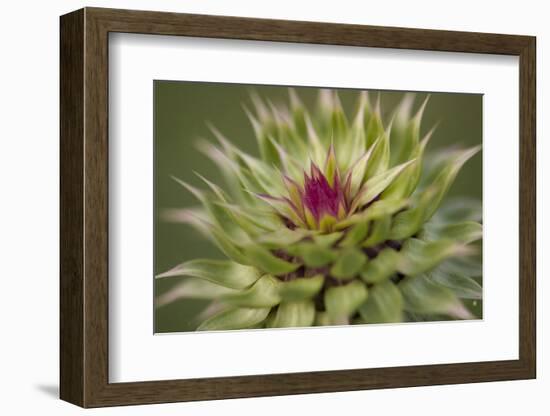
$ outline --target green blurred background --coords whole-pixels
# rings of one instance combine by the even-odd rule
[[[210,122],[237,146],[254,155],[258,154],[253,130],[243,109],[243,104],[251,108],[250,94],[251,90],[276,103],[288,100],[287,87],[172,81],[154,81],[154,122],[155,246],[154,250],[155,274],[165,271],[184,261],[196,258],[224,258],[223,254],[190,226],[165,222],[159,217],[164,209],[196,206],[197,202],[191,194],[169,177],[174,176],[199,187],[204,187],[203,183],[194,175],[193,171],[200,172],[205,177],[222,186],[224,182],[216,166],[196,148],[196,143],[200,138],[215,142],[208,128]],[[426,132],[438,122],[437,128],[428,148],[432,150],[450,146],[468,147],[482,142],[482,94],[432,93],[423,118],[422,133]],[[178,332],[194,330],[197,324],[193,319],[205,305],[203,301],[181,300],[155,309],[155,332]],[[480,152],[462,169],[448,196],[465,196],[482,199],[482,158]],[[369,90],[369,94],[379,92],[385,121],[403,96],[403,92]],[[352,117],[358,91],[337,89],[348,118]],[[309,110],[315,107],[318,88],[297,86],[296,91]],[[155,280],[155,295],[161,295],[179,282],[179,278]],[[427,93],[416,93],[415,109],[424,99]]]

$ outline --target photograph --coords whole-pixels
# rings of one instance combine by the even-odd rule
[[[154,80],[154,300],[155,333],[214,331],[475,320],[482,319],[482,153],[483,94],[348,89]]]

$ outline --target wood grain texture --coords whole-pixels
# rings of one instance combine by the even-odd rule
[[[350,25],[105,9],[86,8],[61,17],[61,398],[81,406],[90,407],[342,391],[535,378],[536,373],[535,282],[535,39],[523,36]],[[127,383],[109,383],[108,376],[108,104],[108,32],[120,32],[167,35],[390,48],[514,55],[520,57],[520,292],[520,356],[518,360],[301,373]]]
[[[82,208],[84,191],[83,184],[84,161],[83,154],[84,122],[83,108],[84,104],[84,80],[83,76],[84,62],[83,56],[84,48],[84,12],[80,10],[61,19],[60,26],[60,160],[60,398],[79,405],[84,405],[83,380],[85,369],[82,352],[84,348],[84,322],[83,307],[84,301],[83,278],[84,233],[83,224],[84,213]]]
[[[520,141],[519,145],[520,161],[520,184],[519,188],[520,202],[519,212],[520,256],[519,274],[520,278],[519,296],[520,314],[519,320],[520,358],[532,378],[536,378],[536,41],[534,37],[523,50],[520,55]]]

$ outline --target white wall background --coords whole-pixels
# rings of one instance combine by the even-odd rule
[[[539,359],[537,380],[330,394],[324,394],[118,408],[87,411],[87,414],[123,415],[290,414],[375,414],[442,415],[514,414],[547,415],[550,409],[550,363],[545,354],[550,334],[546,320],[550,309],[542,304],[550,299],[550,286],[544,282],[548,261],[543,259],[544,247],[550,235],[550,224],[544,221],[542,213],[550,208],[550,195],[542,190],[550,172],[543,165],[550,160],[550,146],[544,140],[545,103],[550,101],[549,66],[544,66],[550,54],[550,29],[545,2],[532,0],[514,1],[495,1],[463,0],[456,2],[394,0],[385,2],[279,0],[275,1],[234,0],[223,2],[212,0],[166,0],[82,1],[54,0],[46,2],[21,1],[4,3],[0,16],[1,45],[0,78],[0,277],[1,281],[0,308],[2,339],[0,346],[0,409],[2,414],[35,414],[74,415],[84,411],[58,400],[58,178],[59,170],[58,123],[59,53],[58,16],[83,6],[96,6],[288,19],[536,35],[538,44],[538,214],[538,301]]]

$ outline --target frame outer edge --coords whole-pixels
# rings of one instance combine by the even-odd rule
[[[108,30],[92,8],[84,8],[84,95],[84,133],[83,153],[84,161],[83,180],[84,186],[83,205],[85,214],[83,219],[84,243],[83,267],[84,273],[84,335],[85,339],[84,358],[84,400],[83,407],[95,407],[109,385],[108,348],[109,327],[108,320],[109,298],[108,233],[109,235],[108,184],[108,76]]]
[[[384,47],[462,52],[520,55],[520,135],[521,191],[526,193],[519,207],[527,217],[535,214],[534,164],[535,154],[535,42],[534,37],[304,22],[93,8],[86,8],[61,17],[61,296],[61,398],[83,407],[92,407],[312,393],[523,379],[535,377],[535,296],[534,217],[522,219],[520,273],[520,360],[351,370],[178,380],[110,384],[108,380],[108,32],[157,34],[365,46]],[[318,33],[321,28],[329,33]]]
[[[526,378],[536,379],[536,351],[537,347],[536,324],[536,201],[536,37],[527,37],[526,44],[520,55],[520,176],[520,220],[520,305],[524,305],[520,310],[520,359],[523,364]]]
[[[85,298],[84,293],[83,257],[84,253],[83,204],[84,189],[83,182],[84,157],[83,152],[84,128],[84,13],[82,9],[60,17],[60,207],[60,399],[83,407],[85,402],[84,393],[84,376],[85,372],[84,355],[85,348],[83,307]]]

